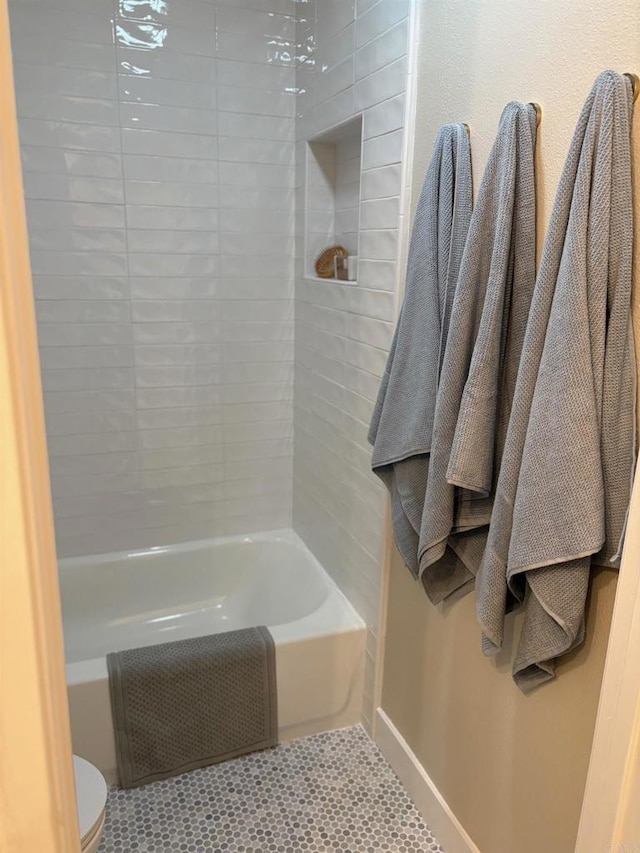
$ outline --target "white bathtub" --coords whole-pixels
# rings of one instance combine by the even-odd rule
[[[111,782],[116,780],[115,752],[105,656],[109,652],[263,624],[268,626],[275,640],[280,734],[282,740],[353,724],[360,719],[366,629],[362,620],[300,539],[291,530],[224,538],[142,550],[60,560],[59,572],[63,614],[69,702],[74,752],[98,766]]]

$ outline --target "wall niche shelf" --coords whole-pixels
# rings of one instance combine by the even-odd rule
[[[343,245],[351,256],[358,256],[359,216],[362,137],[362,118],[360,115],[336,127],[309,140],[306,147],[305,278],[316,281],[338,282],[351,285],[357,282],[331,278],[320,278],[315,273],[315,260],[322,251],[332,245]]]
[[[316,283],[324,283],[353,285],[357,285],[357,279],[348,279],[348,280],[331,277],[328,278],[310,274],[303,277],[305,281],[310,281]]]

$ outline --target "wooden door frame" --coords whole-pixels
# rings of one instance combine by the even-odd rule
[[[640,851],[640,531],[640,475],[637,474],[630,506],[630,518],[616,595],[595,729],[576,846],[576,853],[604,853]]]
[[[77,853],[79,846],[65,676],[58,584],[39,363],[18,141],[7,6],[5,0],[0,0],[0,850],[12,853]]]

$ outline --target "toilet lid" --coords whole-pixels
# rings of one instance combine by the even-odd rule
[[[107,796],[107,785],[100,771],[87,761],[75,755],[73,757],[74,765],[76,792],[76,798],[81,840],[85,840],[86,836],[90,835],[102,816],[105,808]]]

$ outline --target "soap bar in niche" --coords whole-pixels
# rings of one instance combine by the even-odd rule
[[[348,280],[348,255],[334,255],[334,275],[336,279],[344,280]]]

